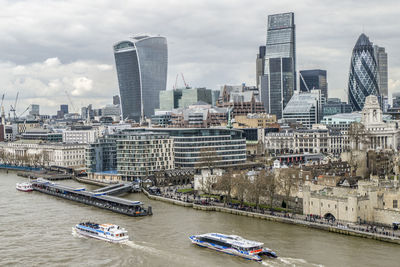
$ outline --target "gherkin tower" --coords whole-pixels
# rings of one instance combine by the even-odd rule
[[[349,75],[348,90],[348,94],[349,102],[352,106],[353,111],[362,111],[366,97],[370,95],[380,96],[378,82],[378,70],[376,58],[375,59],[373,45],[365,34],[363,32],[358,39],[352,53]]]

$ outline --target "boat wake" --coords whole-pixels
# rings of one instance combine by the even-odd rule
[[[319,264],[315,264],[307,262],[305,259],[292,258],[288,257],[278,257],[277,259],[273,259],[262,261],[261,262],[262,265],[267,266],[308,266],[323,267],[323,265]]]
[[[82,235],[78,233],[74,227],[72,229],[72,234],[71,232],[72,236],[74,236],[75,237],[87,239],[87,237]]]
[[[162,251],[160,251],[154,248],[137,244],[134,242],[130,240],[120,243],[121,245],[125,245],[129,247],[143,251],[148,253],[157,254],[162,254]]]

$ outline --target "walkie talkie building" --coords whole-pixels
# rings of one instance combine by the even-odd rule
[[[159,108],[159,91],[166,90],[168,59],[167,41],[165,37],[158,36],[138,35],[127,40],[119,42],[113,47],[119,86],[122,115],[123,119],[130,119],[139,122],[142,118],[149,117],[154,114],[154,110]]]
[[[370,95],[374,95],[380,97],[378,81],[378,70],[376,58],[375,58],[373,45],[365,34],[361,34],[358,39],[352,54],[349,74],[348,91],[349,104],[351,104],[353,111],[361,111],[364,106],[365,98]]]

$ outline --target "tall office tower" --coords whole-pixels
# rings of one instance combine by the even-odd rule
[[[354,48],[352,54],[349,74],[348,91],[349,104],[351,104],[353,111],[361,111],[364,106],[365,98],[370,95],[380,96],[378,81],[378,68],[374,53],[374,48],[368,37],[363,32],[359,37]]]
[[[326,101],[328,98],[328,92],[327,75],[327,71],[325,70],[316,69],[314,70],[304,70],[300,71],[300,91],[305,92],[305,91],[309,91],[313,89],[320,89],[321,91],[322,99],[323,97]]]
[[[29,108],[29,115],[34,116],[39,116],[40,110],[40,105],[36,104],[31,104]]]
[[[260,46],[259,49],[259,53],[257,54],[256,63],[256,85],[259,89],[261,76],[265,75],[264,74],[265,64],[265,56],[266,46]]]
[[[388,59],[387,54],[384,47],[380,47],[376,45],[374,45],[374,52],[377,63],[378,69],[378,81],[380,93],[381,93],[383,97],[387,98],[388,96]]]
[[[68,110],[68,105],[67,104],[64,104],[60,105],[60,110],[64,115],[69,113]]]
[[[296,60],[295,37],[294,13],[282,13],[284,14],[268,15],[268,25],[265,58],[265,67],[264,76],[261,77],[261,99],[264,104],[265,109],[268,113],[276,115],[278,119],[282,118],[282,112],[292,96],[294,91],[296,88]]]
[[[155,109],[159,108],[159,92],[166,89],[167,74],[168,56],[167,41],[165,37],[158,36],[138,35],[127,40],[119,42],[113,46],[119,85],[121,105],[122,105],[122,118],[135,120],[137,122],[146,117],[150,118],[154,113]]]
[[[114,95],[113,98],[113,105],[119,105],[120,103],[120,99],[119,95]]]

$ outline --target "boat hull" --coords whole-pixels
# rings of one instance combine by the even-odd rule
[[[197,240],[194,236],[190,236],[192,237],[189,237],[193,244],[195,244],[201,247],[207,248],[225,253],[230,255],[237,256],[250,260],[258,261],[262,261],[262,258],[256,254],[245,254],[235,249],[231,248],[222,248],[218,246],[211,244],[207,242],[201,242]]]
[[[76,233],[82,236],[89,237],[105,241],[113,243],[123,243],[129,240],[129,236],[126,236],[122,238],[116,239],[112,239],[108,238],[103,235],[98,235],[84,231],[83,231],[76,227],[73,227],[72,230]]]
[[[34,190],[32,189],[27,189],[15,188],[19,191],[24,192],[30,192]]]

